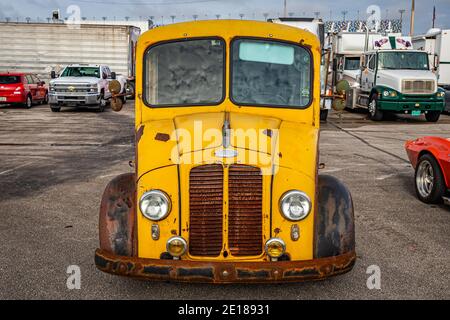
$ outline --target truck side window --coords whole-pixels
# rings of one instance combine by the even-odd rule
[[[26,75],[26,80],[28,84],[33,84],[33,81],[31,76],[30,75]]]
[[[370,59],[369,62],[369,66],[368,64],[369,69],[374,70],[375,70],[375,65],[376,67],[375,60],[376,62],[375,55],[372,55],[368,58]]]

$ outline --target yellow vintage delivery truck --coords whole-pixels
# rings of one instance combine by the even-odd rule
[[[246,282],[280,282],[322,279],[350,271],[356,260],[353,207],[351,196],[344,184],[334,177],[318,174],[319,161],[320,65],[321,53],[319,40],[310,32],[279,24],[251,21],[218,20],[181,23],[152,29],[139,37],[136,52],[135,159],[135,172],[118,176],[107,185],[101,204],[99,224],[100,245],[94,255],[97,269],[113,274],[155,280],[223,283]],[[121,109],[121,101],[118,97],[111,102],[114,109]]]

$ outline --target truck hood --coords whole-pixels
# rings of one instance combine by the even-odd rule
[[[83,84],[87,83],[92,84],[96,84],[99,82],[99,78],[93,77],[59,77],[61,78],[52,79],[49,84]]]
[[[388,87],[393,89],[399,92],[402,92],[402,80],[432,80],[437,82],[437,77],[433,72],[426,70],[378,70],[377,75],[376,84],[379,85]]]
[[[311,163],[316,163],[318,135],[318,129],[308,124],[285,121],[272,117],[235,113],[218,112],[212,113],[185,115],[168,120],[151,121],[143,124],[137,129],[136,142],[138,149],[137,161],[138,165],[138,177],[158,168],[179,164],[192,166],[207,163],[239,163],[257,166],[265,170],[271,170],[273,166],[290,168],[300,172],[309,177],[313,178],[316,174],[312,171]],[[229,122],[229,136],[227,137],[223,130]]]

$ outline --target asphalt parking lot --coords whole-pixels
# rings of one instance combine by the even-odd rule
[[[52,113],[48,106],[36,106],[29,110],[9,107],[0,107],[0,299],[200,299],[450,299],[450,207],[423,205],[414,195],[413,172],[403,147],[405,140],[426,135],[450,136],[450,116],[444,114],[438,123],[432,124],[406,116],[376,123],[366,119],[366,113],[353,113],[331,114],[328,123],[322,125],[320,155],[325,167],[321,172],[337,176],[347,184],[354,198],[356,219],[356,240],[358,259],[353,271],[342,276],[319,282],[275,285],[215,285],[145,282],[101,273],[94,267],[93,254],[97,246],[98,207],[104,187],[115,175],[133,170],[128,163],[134,158],[133,139],[133,104],[129,102],[119,114],[108,109],[104,113],[82,110],[66,109],[59,113]],[[69,265],[79,265],[82,273],[80,290],[69,290],[66,285],[67,275],[66,270]],[[380,266],[381,273],[381,290],[369,290],[366,285],[367,278],[366,269],[372,265]]]

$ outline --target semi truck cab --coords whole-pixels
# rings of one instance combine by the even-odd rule
[[[367,105],[369,110],[369,115],[372,120],[381,120],[384,113],[403,113],[418,116],[424,113],[427,121],[436,122],[445,106],[444,100],[445,96],[444,90],[438,88],[436,75],[430,69],[427,53],[421,51],[402,49],[380,49],[366,52],[363,57],[363,65],[361,69],[360,80],[361,95],[360,104]]]
[[[344,33],[338,35],[333,44],[336,56],[335,63],[335,78],[337,83],[336,88],[343,87],[338,82],[348,82],[347,100],[346,104],[347,108],[368,108],[370,119],[376,121],[382,120],[385,115],[390,113],[405,114],[416,116],[425,115],[426,121],[437,122],[445,106],[445,91],[438,87],[436,74],[431,70],[427,53],[422,51],[412,49],[411,38],[395,34],[385,36],[378,34]],[[351,69],[355,66],[349,60],[353,58],[356,62],[359,54],[360,58],[360,68],[356,71]],[[361,44],[365,37],[365,49],[361,51]]]

